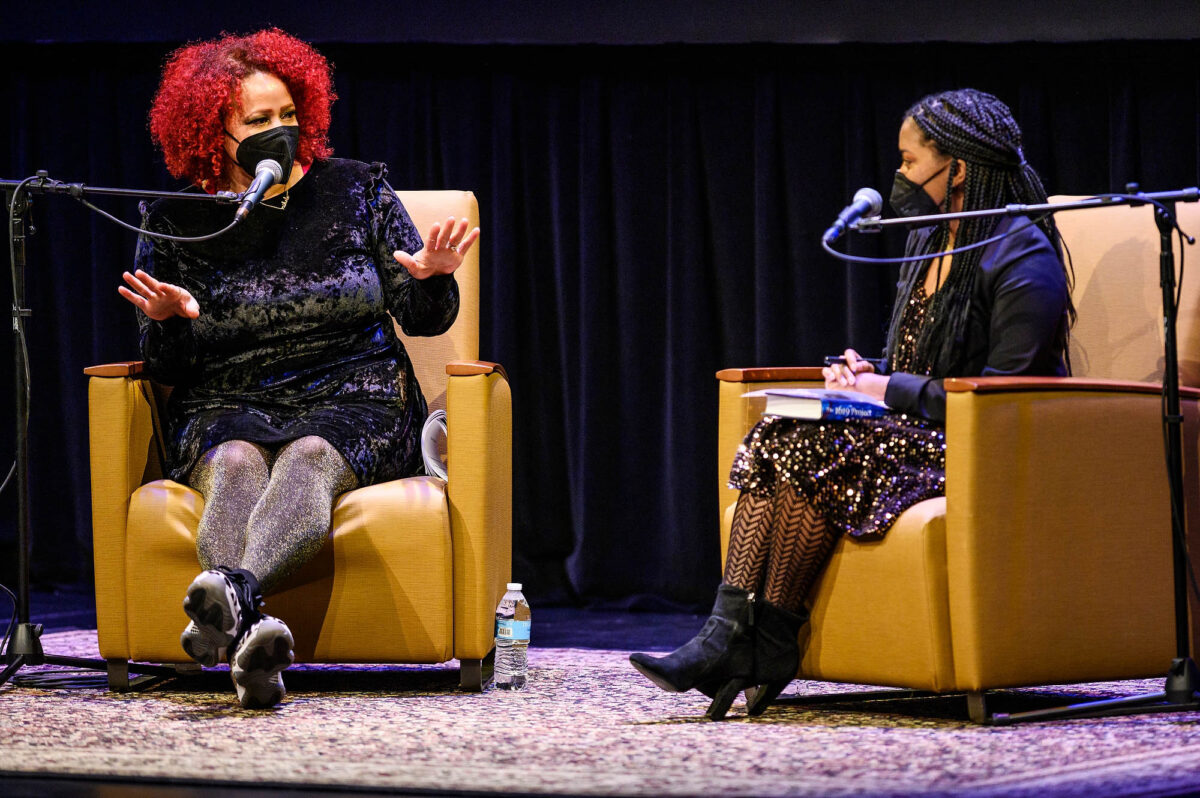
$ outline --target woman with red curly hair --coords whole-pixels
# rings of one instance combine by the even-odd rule
[[[271,707],[285,696],[281,673],[293,660],[291,633],[282,621],[259,612],[262,597],[318,552],[328,535],[334,497],[353,488],[422,472],[418,437],[428,410],[407,355],[393,329],[393,316],[408,335],[436,335],[447,330],[458,313],[458,290],[453,274],[480,233],[463,219],[433,225],[423,240],[387,181],[383,165],[332,158],[327,139],[333,93],[329,64],[314,48],[278,29],[186,45],[168,58],[150,116],[150,129],[172,174],[190,180],[192,191],[246,191],[263,159],[277,161],[284,176],[231,232],[205,241],[181,242],[152,236],[198,237],[228,226],[233,214],[228,205],[163,199],[142,212],[144,235],[120,293],[138,308],[141,351],[151,376],[174,387],[166,411],[167,476],[196,488],[206,499],[196,539],[201,572],[187,591],[183,606],[190,619],[180,641],[190,657],[209,667],[228,658],[239,701],[245,707]]]

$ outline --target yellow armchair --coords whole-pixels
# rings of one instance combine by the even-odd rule
[[[965,691],[972,720],[987,720],[986,691],[999,688],[1164,675],[1174,653],[1173,587],[1169,504],[1161,422],[1162,323],[1158,273],[1158,236],[1149,207],[1060,213],[1057,223],[1074,256],[1075,300],[1079,315],[1071,346],[1074,377],[1053,379],[989,378],[947,380],[946,495],[910,507],[881,542],[838,541],[829,566],[809,596],[813,617],[801,636],[803,655],[798,678],[892,686],[943,693]],[[718,373],[721,536],[724,559],[737,493],[726,487],[727,470],[738,443],[762,412],[762,400],[742,397],[748,391],[775,385],[820,386],[818,368],[727,369]],[[1185,471],[1190,535],[1196,533],[1200,390],[1183,389]],[[1179,319],[1181,384],[1200,386],[1200,332],[1197,292],[1184,290]],[[1200,231],[1200,207],[1179,205],[1180,223],[1190,232]]]
[[[494,611],[511,571],[511,396],[506,375],[499,365],[478,361],[479,299],[479,246],[475,246],[456,273],[461,295],[460,314],[449,331],[433,338],[402,337],[431,410],[446,409],[448,480],[423,475],[348,491],[335,502],[330,543],[267,600],[270,612],[284,619],[294,631],[298,662],[436,663],[459,659],[461,687],[480,691],[489,676],[493,652]],[[194,539],[204,497],[187,486],[163,478],[158,435],[158,404],[163,390],[146,379],[138,362],[89,367],[89,413],[96,598],[100,655],[107,660],[111,688],[127,689],[129,660],[180,663],[183,670],[193,667],[177,641],[186,621],[181,599],[198,568]],[[476,198],[467,191],[397,192],[420,231],[451,215],[479,224]]]

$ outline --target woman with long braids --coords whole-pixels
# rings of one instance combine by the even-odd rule
[[[988,375],[1067,375],[1066,341],[1074,316],[1068,274],[1052,217],[1037,220],[994,217],[952,220],[911,232],[905,254],[924,257],[903,267],[881,368],[847,348],[843,362],[823,369],[827,388],[854,388],[886,402],[896,412],[878,419],[820,423],[766,415],[748,434],[734,459],[729,484],[739,489],[725,571],[710,618],[693,640],[663,658],[632,654],[633,666],[669,692],[697,689],[714,698],[707,714],[722,719],[738,692],[748,690],[748,714],[760,715],[796,674],[799,664],[798,632],[808,617],[804,602],[841,534],[862,540],[880,539],[906,507],[944,493],[945,441],[945,377]],[[926,96],[906,112],[899,133],[900,164],[889,201],[898,215],[918,216],[1047,201],[1042,182],[1024,157],[1021,133],[1008,107],[994,96],[971,88]],[[999,237],[989,245],[961,251],[965,246]]]
[[[286,694],[280,672],[293,662],[292,634],[283,621],[260,612],[261,599],[320,550],[329,534],[334,497],[355,487],[421,473],[419,438],[427,407],[392,318],[410,335],[438,335],[454,323],[460,301],[453,273],[480,233],[461,219],[432,225],[424,242],[387,180],[384,165],[332,158],[327,136],[334,97],[330,65],[314,48],[278,29],[185,45],[168,58],[150,116],[150,130],[173,176],[188,178],[191,191],[247,191],[259,163],[270,158],[280,165],[282,178],[237,228],[211,241],[179,243],[152,234],[197,237],[226,227],[234,214],[230,206],[174,199],[157,202],[145,212],[134,268],[118,291],[138,309],[142,352],[151,376],[174,387],[166,411],[167,475],[204,495],[196,543],[200,572],[182,598],[189,621],[180,636],[183,651],[205,666],[227,661],[242,707],[272,707]]]

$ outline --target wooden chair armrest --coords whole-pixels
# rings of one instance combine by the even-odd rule
[[[756,367],[754,368],[729,368],[718,371],[715,376],[719,381],[728,382],[772,382],[795,381],[823,381],[822,367]]]
[[[144,361],[126,361],[122,362],[95,365],[87,367],[83,370],[85,375],[103,377],[130,377],[142,375],[145,371]],[[452,361],[446,365],[446,374],[453,376],[468,376],[480,374],[500,373],[507,382],[508,377],[504,369],[500,364],[483,361]]]
[[[1162,394],[1162,387],[1159,383],[1065,377],[1037,377],[1018,376],[1014,377],[981,377],[947,378],[944,383],[947,393],[989,393],[1043,391],[1100,392],[1146,394]],[[1200,389],[1182,385],[1180,389],[1181,398],[1200,399]]]
[[[497,373],[508,383],[509,379],[504,367],[497,363],[478,360],[471,361],[450,361],[445,368],[446,374],[450,376],[470,376]]]
[[[83,373],[88,376],[101,377],[138,377],[143,375],[145,371],[144,361],[126,361],[122,362],[95,365],[84,368]]]

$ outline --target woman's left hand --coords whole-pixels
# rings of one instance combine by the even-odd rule
[[[873,373],[862,373],[857,375],[853,389],[859,392],[864,393],[879,401],[885,401],[886,390],[890,377]]]
[[[453,217],[449,217],[444,224],[438,223],[433,224],[427,237],[425,246],[414,255],[398,250],[393,253],[395,260],[405,267],[414,278],[422,280],[434,275],[451,274],[460,266],[465,255],[481,234],[478,227],[467,233],[468,221],[465,217],[456,221]]]

